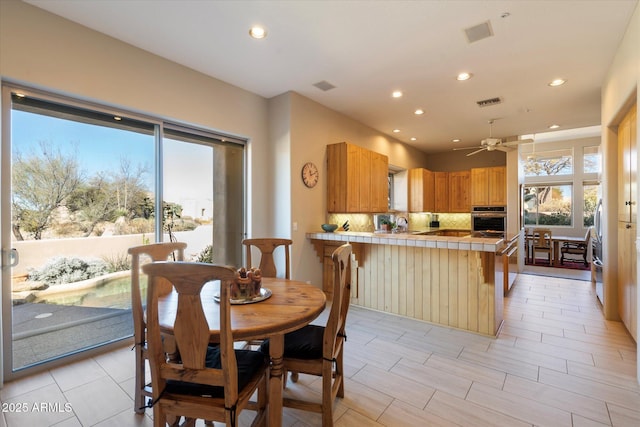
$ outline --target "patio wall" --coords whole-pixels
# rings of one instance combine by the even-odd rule
[[[19,264],[13,268],[12,275],[19,276],[27,273],[28,269],[41,266],[52,258],[61,256],[87,258],[119,258],[126,254],[129,247],[140,245],[154,241],[154,234],[134,234],[128,235],[97,237],[54,239],[22,241],[13,241],[11,246],[19,252]],[[180,232],[175,233],[177,240],[188,243],[184,258],[188,259],[193,255],[198,254],[211,240],[211,225],[201,226],[192,231]],[[164,241],[169,241],[168,236],[165,236]]]

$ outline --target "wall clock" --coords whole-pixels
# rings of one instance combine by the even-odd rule
[[[311,162],[307,162],[302,169],[302,180],[305,185],[309,188],[313,188],[317,184],[319,177],[319,172],[317,166]]]

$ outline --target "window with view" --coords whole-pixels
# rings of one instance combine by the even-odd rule
[[[524,225],[530,225],[563,226],[572,226],[572,184],[565,184],[563,185],[526,185],[524,189]]]
[[[524,165],[525,177],[570,175],[573,174],[573,158],[571,149],[565,149],[563,150],[558,150],[535,153],[529,153],[524,160]]]

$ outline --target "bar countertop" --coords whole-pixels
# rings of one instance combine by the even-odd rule
[[[424,247],[431,248],[444,248],[458,250],[470,250],[495,253],[503,248],[506,241],[510,240],[502,237],[474,237],[470,234],[465,236],[456,237],[452,236],[435,235],[423,234],[431,230],[418,231],[420,232],[393,233],[353,232],[312,232],[305,234],[308,239],[335,241],[341,241],[354,243],[377,244],[383,245],[402,246]]]

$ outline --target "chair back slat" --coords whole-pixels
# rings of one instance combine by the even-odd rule
[[[324,333],[323,358],[333,359],[343,340],[345,335],[345,328],[350,299],[350,284],[346,277],[350,271],[349,264],[352,251],[352,246],[349,244],[344,244],[336,249],[332,254],[332,258],[334,266],[334,272],[332,304]]]
[[[168,379],[180,379],[188,382],[223,387],[225,391],[225,401],[232,406],[237,399],[238,392],[237,375],[237,364],[233,344],[230,317],[229,287],[237,275],[234,267],[202,263],[180,262],[158,262],[145,265],[142,270],[149,275],[149,283],[147,309],[148,319],[148,336],[154,395],[156,399],[156,388],[159,396]],[[176,362],[168,360],[164,357],[158,317],[158,302],[160,291],[157,287],[158,279],[164,279],[171,283],[177,294],[178,304],[173,331],[180,355],[181,360]],[[205,284],[216,280],[220,281],[220,351],[223,370],[205,367],[210,334],[208,323],[202,307],[201,290]]]
[[[552,233],[550,229],[537,228],[533,230],[534,239],[534,244],[537,249],[544,248],[551,248],[552,244]]]
[[[278,247],[282,246],[285,254],[285,271],[284,278],[290,279],[290,248],[292,244],[292,239],[274,238],[256,238],[252,239],[244,239],[242,243],[245,247],[246,251],[246,260],[248,268],[254,267],[252,260],[252,247],[257,248],[261,254],[259,266],[263,277],[277,277],[277,269],[274,256],[274,252]]]
[[[146,375],[146,361],[147,357],[146,346],[146,327],[140,282],[140,264],[148,258],[151,262],[164,261],[168,259],[180,261],[184,260],[184,251],[187,245],[183,242],[168,242],[166,243],[157,243],[132,247],[127,250],[131,258],[131,299],[134,330],[135,348],[135,379],[134,402],[134,410],[139,413],[144,413],[144,399],[151,396],[151,389],[147,386]],[[163,287],[165,292],[170,292],[170,285],[166,283]]]

